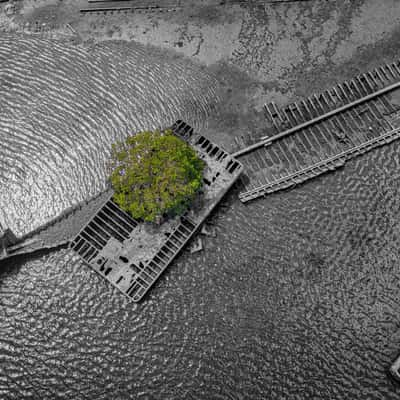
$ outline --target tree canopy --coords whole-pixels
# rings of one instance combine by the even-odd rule
[[[110,180],[114,190],[114,201],[124,210],[131,214],[135,218],[154,223],[159,217],[179,215],[185,211],[192,201],[202,185],[203,171],[205,164],[197,155],[194,149],[181,139],[174,135],[171,130],[157,131],[145,131],[129,137],[124,141],[112,145],[111,173]]]

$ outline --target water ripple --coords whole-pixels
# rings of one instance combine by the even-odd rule
[[[216,80],[188,61],[174,58],[170,54],[145,47],[141,45],[116,42],[97,45],[90,48],[76,47],[43,39],[24,36],[5,35],[0,38],[0,99],[2,106],[0,113],[0,131],[2,135],[2,145],[0,149],[0,223],[9,227],[18,234],[27,233],[55,217],[64,209],[98,193],[105,188],[106,165],[111,143],[139,130],[164,126],[172,123],[179,118],[185,119],[196,127],[201,128],[218,101]]]

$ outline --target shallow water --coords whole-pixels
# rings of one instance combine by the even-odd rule
[[[376,399],[399,399],[400,389],[387,378],[385,370],[400,349],[399,313],[400,271],[399,267],[400,229],[400,143],[394,143],[348,163],[344,169],[320,177],[291,191],[275,194],[244,206],[237,199],[236,192],[231,193],[211,219],[218,233],[217,239],[205,238],[206,252],[191,255],[184,251],[140,305],[130,303],[106,282],[64,250],[6,261],[2,266],[0,287],[0,398],[11,399],[128,399]]]

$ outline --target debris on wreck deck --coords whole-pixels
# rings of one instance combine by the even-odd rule
[[[212,143],[206,137],[192,133],[194,129],[182,121],[177,121],[172,127],[173,132],[191,145],[206,164],[203,177],[204,181],[202,191],[187,212],[182,216],[174,218],[164,222],[160,225],[143,223],[135,220],[112,201],[112,191],[108,200],[72,241],[70,246],[84,261],[132,300],[136,302],[140,301],[146,293],[194,235],[199,231],[208,216],[239,177],[243,168],[241,164],[223,149]],[[204,232],[212,232],[206,228]],[[197,248],[203,247],[200,239],[201,244]]]

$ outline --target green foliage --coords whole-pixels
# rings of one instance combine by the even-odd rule
[[[202,185],[202,178],[204,163],[187,143],[174,135],[171,130],[158,131],[147,131],[128,137],[125,142],[113,144],[112,149],[111,173],[110,180],[115,192],[114,201],[124,210],[128,212],[135,218],[151,222],[156,221],[158,217],[179,215],[185,211]]]

